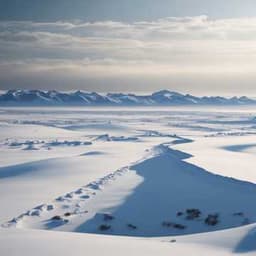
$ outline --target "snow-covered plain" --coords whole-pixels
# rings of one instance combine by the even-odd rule
[[[254,168],[256,157],[256,109],[243,107],[203,108],[197,107],[177,108],[173,107],[165,108],[107,108],[33,107],[21,108],[1,107],[0,112],[0,206],[0,255],[82,255],[86,254],[95,255],[166,255],[228,255],[244,253],[256,255],[256,173]]]

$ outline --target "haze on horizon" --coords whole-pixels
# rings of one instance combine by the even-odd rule
[[[0,90],[20,88],[32,89],[81,90],[104,92],[149,92],[165,89],[198,95],[239,95],[256,96],[256,74],[255,70],[256,62],[256,2],[252,0],[211,1],[207,0],[161,0],[157,1],[149,0],[134,1],[112,0],[107,1],[99,0],[77,0],[73,1],[63,0],[46,1],[32,0],[0,0]]]

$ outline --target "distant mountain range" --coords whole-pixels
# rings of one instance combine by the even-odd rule
[[[52,91],[30,90],[10,90],[0,95],[0,105],[3,106],[76,106],[147,106],[168,106],[175,105],[173,106],[184,105],[247,105],[256,104],[256,100],[244,96],[242,97],[238,97],[226,98],[218,96],[204,97],[198,97],[187,94],[183,94],[167,90],[163,90],[153,93],[150,95],[140,95],[120,93],[115,93],[101,94],[94,92],[88,92],[80,91],[64,93],[53,90]]]

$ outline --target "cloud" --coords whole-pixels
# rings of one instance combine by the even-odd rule
[[[219,19],[215,20],[210,19],[205,15],[194,17],[172,17],[150,21],[140,21],[128,23],[111,21],[99,22],[48,22],[12,21],[0,22],[0,85],[4,88],[14,84],[30,84],[29,79],[33,78],[33,83],[43,73],[45,77],[52,77],[55,82],[66,76],[70,76],[70,84],[74,81],[73,85],[75,88],[77,79],[86,84],[89,78],[91,84],[96,85],[92,81],[106,78],[114,84],[118,81],[133,77],[133,83],[139,83],[147,77],[158,79],[162,77],[172,82],[173,77],[179,77],[187,82],[188,78],[192,76],[199,81],[200,76],[209,77],[209,81],[214,74],[222,77],[226,74],[233,74],[240,77],[252,77],[256,63],[256,18]],[[52,83],[52,81],[44,79],[45,83]],[[148,85],[144,84],[146,90]]]

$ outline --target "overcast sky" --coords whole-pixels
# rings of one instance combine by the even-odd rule
[[[0,0],[0,89],[28,88],[39,89],[75,90],[79,89],[91,91],[108,92],[112,91],[149,92],[161,89],[167,89],[199,95],[243,95],[256,96],[256,0],[250,0],[146,0],[44,0]]]

